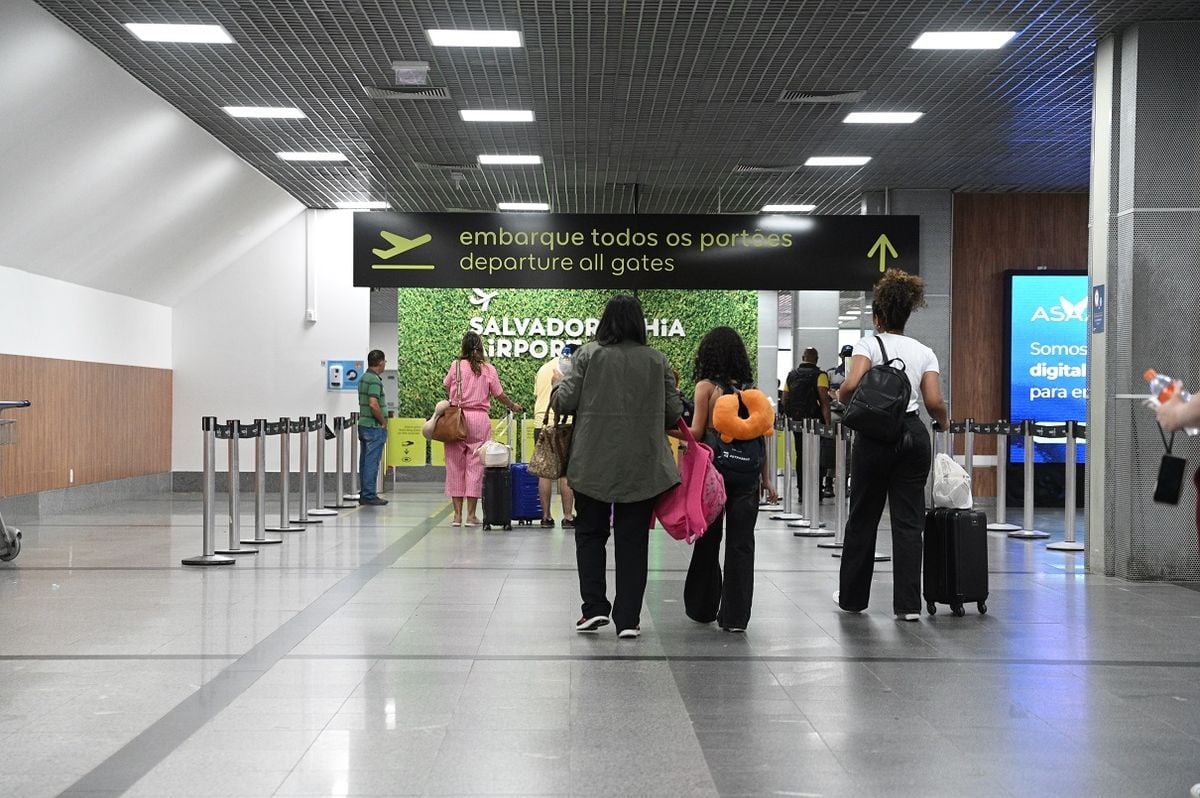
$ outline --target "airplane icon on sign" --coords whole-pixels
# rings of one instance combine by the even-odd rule
[[[414,239],[410,239],[403,236],[385,231],[381,231],[380,236],[393,246],[389,249],[373,249],[372,252],[381,259],[389,259],[420,246],[430,242],[433,237],[429,234],[425,234]]]

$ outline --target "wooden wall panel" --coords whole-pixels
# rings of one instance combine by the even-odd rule
[[[168,370],[0,354],[0,399],[29,399],[35,404],[27,409],[6,411],[2,417],[17,421],[17,444],[0,448],[0,488],[5,496],[69,487],[71,468],[77,485],[166,472],[171,470],[172,372]]]
[[[983,421],[999,419],[1003,411],[1004,361],[1004,271],[1045,267],[1050,271],[1086,269],[1088,261],[1088,194],[1012,194],[955,194],[952,267],[952,412],[955,419],[970,417]],[[994,472],[991,468],[976,471],[976,496],[995,496]],[[978,453],[995,454],[995,438],[987,436],[977,440]]]

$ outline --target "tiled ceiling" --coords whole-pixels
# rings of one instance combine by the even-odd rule
[[[961,3],[924,0],[707,0],[576,2],[561,0],[36,0],[44,7],[310,208],[366,198],[389,200],[398,211],[493,210],[498,201],[546,201],[556,212],[751,213],[766,203],[814,203],[820,213],[857,213],[861,191],[887,187],[946,188],[967,191],[1083,191],[1088,181],[1093,52],[1096,40],[1141,20],[1200,18],[1197,0],[976,0]],[[127,22],[218,23],[236,39],[233,45],[140,43],[122,25]],[[370,100],[363,86],[392,86],[394,60],[427,60],[431,85],[448,90],[448,100]],[[908,47],[925,30],[1016,30],[1020,35],[999,51],[930,51]],[[432,28],[517,29],[524,35],[521,49],[432,48],[423,31]],[[296,105],[308,115],[304,120],[236,120],[219,110],[224,105]],[[848,110],[914,110],[926,113],[914,126],[841,124]],[[461,108],[529,108],[536,114],[534,123],[464,123],[457,113]],[[855,104],[780,103],[787,90],[864,92]],[[280,150],[339,150],[350,157],[341,164],[285,163],[273,155]],[[541,154],[542,166],[477,168],[479,153]],[[798,167],[811,155],[869,155],[867,167]]]

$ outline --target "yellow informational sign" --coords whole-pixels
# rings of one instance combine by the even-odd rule
[[[786,432],[776,431],[775,437],[776,445],[776,461],[778,470],[782,470],[785,460],[785,447],[792,445],[792,435]]]
[[[433,466],[445,466],[445,447],[444,443],[434,440],[429,441],[430,449],[430,461]]]
[[[386,456],[386,465],[390,467],[411,467],[424,466],[426,462],[426,441],[421,433],[425,418],[389,418],[388,423],[388,438]]]
[[[535,444],[534,437],[534,430],[536,426],[534,419],[524,419],[522,422],[520,448],[520,462],[528,463],[533,453]]]

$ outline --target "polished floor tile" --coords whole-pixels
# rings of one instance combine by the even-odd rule
[[[200,552],[200,504],[195,496],[160,497],[26,521],[21,557],[0,569],[0,745],[6,754],[0,786],[3,796],[103,795],[168,796],[542,795],[551,796],[957,796],[1096,795],[1183,796],[1200,778],[1200,594],[1177,585],[1128,583],[1084,573],[1081,556],[1048,552],[1042,544],[989,535],[991,592],[988,614],[953,618],[945,609],[914,624],[898,623],[890,615],[890,562],[877,565],[870,611],[851,617],[833,607],[838,559],[764,516],[758,524],[754,615],[746,635],[732,635],[684,617],[681,593],[691,551],[658,531],[652,534],[649,580],[638,641],[618,640],[611,627],[591,636],[573,632],[579,606],[573,538],[562,530],[519,527],[508,533],[447,526],[445,499],[431,485],[397,487],[387,507],[349,510],[224,569],[181,568],[179,559]],[[1038,515],[1041,529],[1061,529],[1060,511]]]

